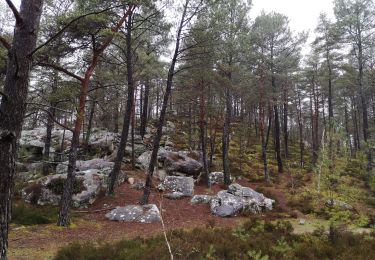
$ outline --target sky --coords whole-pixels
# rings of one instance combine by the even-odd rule
[[[253,4],[250,14],[251,19],[254,20],[257,15],[263,10],[267,13],[273,11],[286,15],[290,21],[290,26],[293,31],[297,32],[306,31],[310,31],[310,36],[307,44],[303,51],[304,53],[308,52],[308,43],[313,40],[313,33],[315,28],[317,24],[317,20],[321,12],[326,12],[328,16],[332,19],[334,18],[333,11],[333,0],[252,0]],[[21,0],[12,0],[18,7]]]
[[[253,18],[263,10],[267,12],[275,11],[285,15],[290,18],[290,25],[292,30],[298,31],[309,30],[313,31],[317,24],[317,20],[321,12],[326,12],[329,18],[333,19],[333,0],[253,0],[253,7],[251,11],[251,15]]]

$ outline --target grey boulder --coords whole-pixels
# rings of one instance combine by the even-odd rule
[[[196,160],[192,158],[181,152],[167,152],[169,153],[165,154],[164,161],[164,167],[168,174],[172,175],[176,172],[184,173],[185,174],[191,176],[195,176],[195,177],[199,175],[202,169],[202,164]]]
[[[171,176],[166,176],[166,177],[162,183],[158,185],[158,189],[163,191],[168,190],[174,192],[179,192],[183,194],[185,196],[193,196],[194,192],[194,179],[191,177]]]
[[[214,196],[206,195],[194,195],[192,199],[191,200],[191,204],[209,204],[211,201],[213,197]]]
[[[113,221],[129,222],[150,223],[160,222],[161,218],[159,210],[155,204],[142,205],[144,206],[136,205],[130,205],[123,207],[118,207],[105,215],[106,218]]]

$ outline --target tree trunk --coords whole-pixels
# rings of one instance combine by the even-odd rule
[[[208,188],[209,187],[210,187],[209,175],[208,164],[207,166],[206,137],[206,131],[205,110],[205,99],[204,90],[203,79],[200,84],[201,85],[200,106],[200,120],[199,124],[200,130],[200,138],[202,158],[203,168],[203,178]]]
[[[43,164],[42,173],[45,177],[46,176],[48,175],[51,167],[50,158],[50,152],[52,137],[52,132],[54,124],[53,120],[55,116],[55,105],[52,101],[52,103],[50,103],[50,107],[48,110],[46,128],[46,136],[44,149],[43,156]]]
[[[286,85],[283,90],[284,90],[284,94],[283,113],[283,118],[284,116],[283,125],[284,142],[284,146],[285,158],[287,159],[289,154],[288,143],[288,139],[289,135],[288,130],[288,92],[287,85]],[[286,82],[285,84],[287,84]]]
[[[222,155],[223,165],[224,179],[224,183],[225,185],[229,185],[231,181],[230,178],[229,157],[229,151],[230,133],[230,129],[231,109],[232,103],[230,90],[228,86],[226,88],[225,100],[226,98],[226,105],[225,118],[223,131],[222,142]]]
[[[96,101],[95,100],[91,100],[90,106],[90,110],[88,122],[86,135],[85,144],[88,145],[89,143],[90,138],[91,134],[93,121],[95,110]]]
[[[118,149],[114,167],[112,171],[109,176],[109,181],[107,193],[109,195],[114,195],[114,190],[121,168],[122,161],[124,157],[128,136],[134,99],[134,95],[135,89],[134,90],[133,71],[133,64],[132,41],[132,14],[130,14],[126,23],[127,27],[126,37],[127,53],[127,64],[126,62],[127,69],[128,89],[126,107],[125,109],[123,126],[120,143]]]
[[[148,169],[144,191],[144,193],[141,199],[141,204],[147,204],[152,185],[152,179],[155,165],[157,161],[157,156],[162,136],[162,130],[165,118],[169,97],[171,93],[172,89],[173,79],[175,72],[175,66],[179,55],[182,30],[185,22],[185,17],[186,17],[189,0],[186,0],[184,6],[182,16],[179,25],[177,33],[175,48],[174,53],[170,67],[168,73],[166,88],[163,101],[162,108],[160,112],[159,120],[157,126],[157,131],[153,141],[153,148]]]
[[[146,132],[148,116],[148,112],[149,108],[148,107],[149,99],[150,85],[150,81],[148,77],[147,77],[145,82],[144,97],[143,102],[143,106],[141,120],[140,134],[142,138],[143,139]]]
[[[278,98],[274,97],[274,103],[273,107],[274,111],[274,133],[275,141],[274,139],[275,144],[276,160],[277,158],[278,168],[278,173],[283,173],[283,166],[281,154],[280,135],[280,129],[279,114],[277,102],[277,99]],[[276,92],[276,86],[275,77],[274,73],[272,73],[271,80],[272,87],[274,91],[275,94]]]
[[[69,157],[68,170],[67,174],[67,178],[64,184],[64,189],[63,194],[61,199],[59,217],[57,225],[66,227],[70,225],[70,214],[69,214],[72,198],[72,191],[73,185],[75,178],[75,166],[77,158],[77,149],[79,145],[79,138],[83,121],[85,114],[85,107],[87,95],[91,77],[99,61],[100,56],[109,45],[113,39],[115,33],[119,31],[120,28],[123,24],[129,15],[131,17],[132,11],[133,13],[135,7],[133,5],[129,5],[127,11],[123,15],[119,22],[112,29],[113,34],[111,34],[105,38],[103,43],[100,48],[94,49],[91,63],[87,69],[84,78],[80,78],[81,82],[81,87],[80,92],[78,112],[73,131],[73,135]]]
[[[14,29],[13,41],[8,53],[7,69],[3,95],[0,106],[0,259],[7,259],[8,235],[9,222],[11,218],[11,207],[15,170],[15,163],[17,155],[17,142],[20,137],[23,120],[25,113],[29,82],[29,75],[32,63],[31,57],[29,56],[36,46],[37,36],[42,9],[43,0],[23,0],[21,3],[20,13],[14,12],[17,18],[16,25]]]

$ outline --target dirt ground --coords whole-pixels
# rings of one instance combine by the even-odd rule
[[[10,231],[9,246],[9,259],[51,259],[58,249],[74,241],[84,242],[89,241],[100,242],[111,242],[127,238],[142,237],[146,237],[158,234],[162,232],[162,227],[160,223],[149,224],[118,222],[110,221],[105,218],[105,214],[111,209],[117,206],[123,206],[131,204],[138,204],[143,191],[132,189],[127,182],[117,188],[115,197],[101,197],[83,213],[73,219],[73,225],[69,228],[61,228],[53,224],[32,226],[27,227],[21,226],[12,226]],[[161,194],[154,189],[150,196],[149,203],[153,203],[162,208],[162,216],[167,230],[178,229],[188,229],[210,225],[225,227],[234,227],[247,218],[245,217],[221,218],[213,216],[210,212],[209,205],[192,205],[189,197],[175,201],[162,198]],[[195,187],[195,194],[215,194],[223,188],[215,184],[211,189],[199,185]],[[274,190],[269,190],[269,194],[277,196],[279,207],[282,211],[286,209],[285,200],[282,192]],[[241,185],[254,188],[259,185],[245,181],[238,181]]]

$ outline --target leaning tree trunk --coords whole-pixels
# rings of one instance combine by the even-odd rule
[[[112,29],[112,34],[111,34],[105,38],[101,47],[94,50],[92,59],[90,64],[85,73],[84,79],[77,76],[74,77],[81,80],[81,85],[78,112],[73,131],[73,135],[69,157],[68,167],[67,178],[64,184],[64,189],[61,200],[60,204],[60,208],[59,217],[57,225],[66,227],[70,225],[70,214],[69,214],[72,198],[72,191],[73,185],[75,178],[75,168],[77,157],[77,150],[79,143],[79,138],[83,121],[85,114],[85,107],[88,90],[91,77],[99,61],[100,56],[109,45],[111,43],[116,32],[118,32],[120,28],[123,24],[127,18],[133,12],[135,7],[131,4],[123,15],[119,22]]]
[[[43,0],[23,0],[21,3],[20,13],[14,8],[13,11],[16,17],[16,25],[14,29],[14,33],[12,45],[8,47],[9,51],[6,76],[3,95],[0,106],[0,259],[7,259],[9,221],[11,218],[11,205],[15,171],[15,163],[17,155],[17,143],[21,133],[23,120],[25,113],[29,82],[29,75],[32,63],[30,53],[36,48],[37,34],[42,10]],[[8,2],[11,7],[15,6]]]
[[[144,193],[141,199],[141,204],[147,204],[152,185],[152,179],[156,162],[157,160],[157,156],[162,136],[162,131],[169,99],[172,89],[173,79],[175,72],[175,67],[180,50],[180,44],[183,26],[184,26],[189,0],[186,0],[181,18],[178,29],[177,34],[175,48],[174,53],[170,67],[168,73],[166,88],[163,101],[162,108],[160,112],[159,120],[157,126],[157,131],[153,141],[153,148],[148,169],[144,191]]]
[[[129,128],[131,120],[133,107],[134,97],[134,87],[133,72],[132,41],[132,14],[130,14],[126,23],[127,27],[126,37],[127,55],[127,71],[128,89],[126,106],[124,115],[124,119],[121,137],[120,143],[118,149],[114,167],[112,171],[109,176],[109,181],[107,193],[109,195],[114,195],[114,190],[121,168],[122,161],[124,157],[129,132]]]

